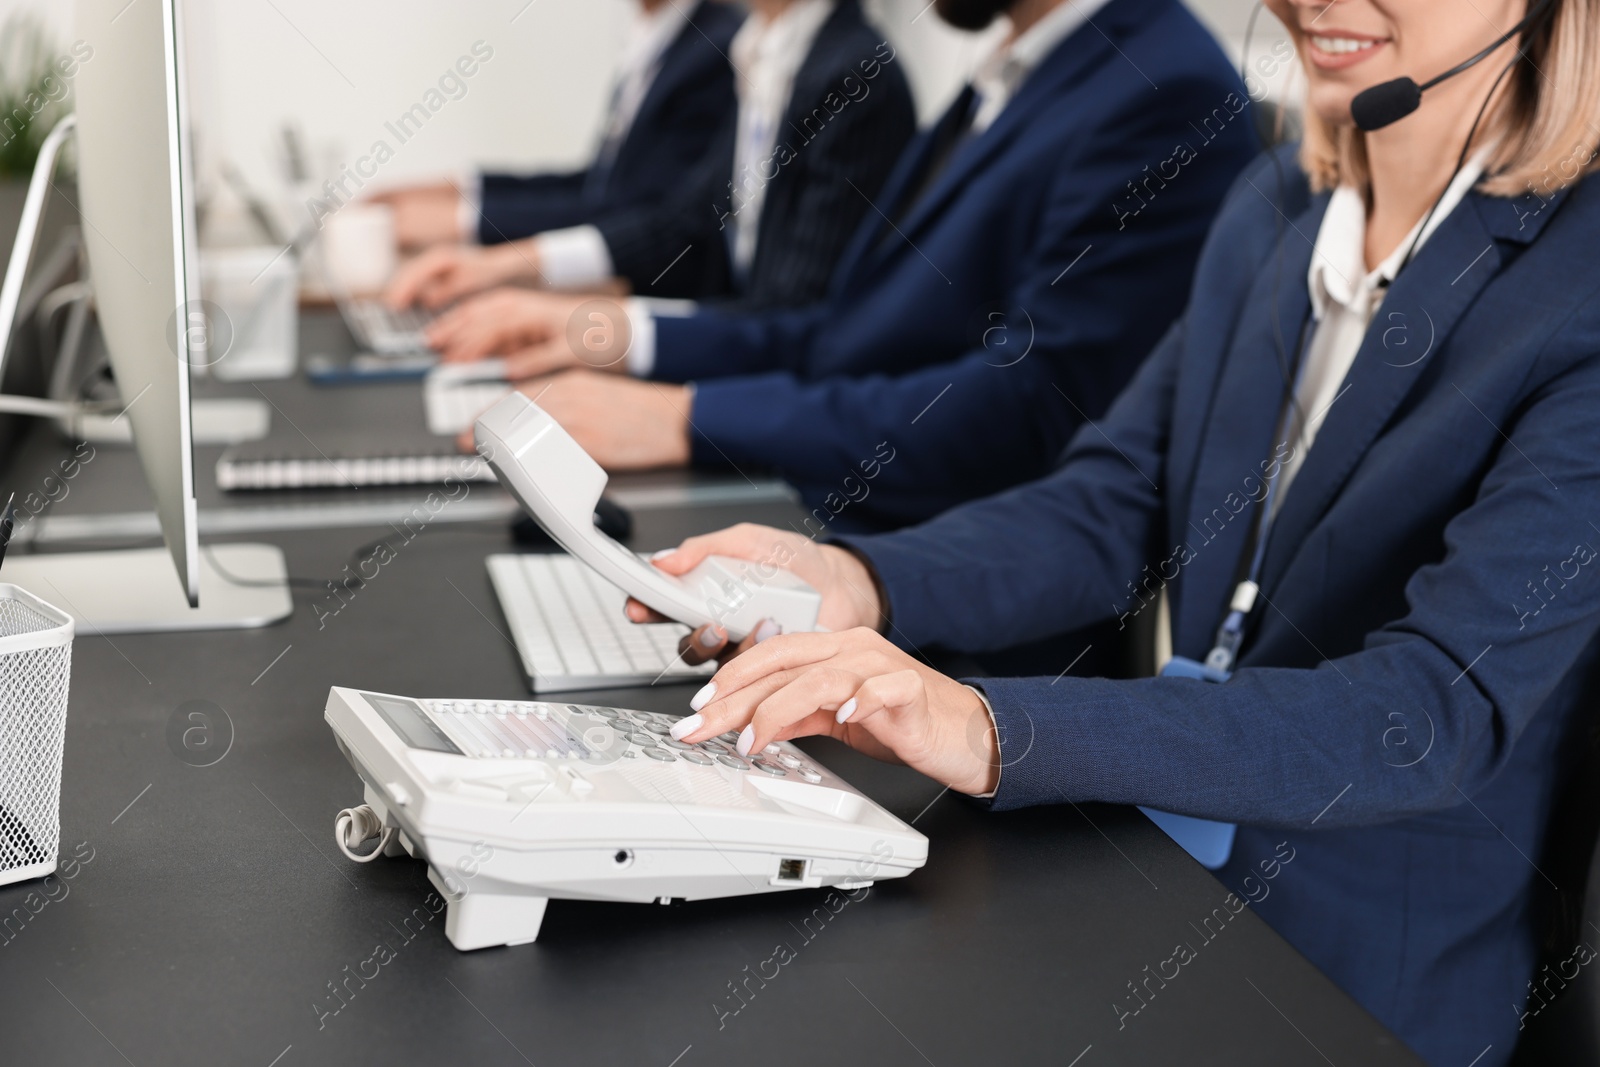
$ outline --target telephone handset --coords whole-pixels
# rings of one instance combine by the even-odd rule
[[[512,392],[482,414],[475,423],[476,448],[501,483],[558,545],[616,586],[667,618],[695,627],[715,622],[735,641],[744,639],[763,619],[773,619],[785,633],[815,631],[821,596],[809,585],[775,565],[712,555],[680,578],[662,572],[595,527],[592,517],[608,479],[604,471],[550,415],[522,393]]]

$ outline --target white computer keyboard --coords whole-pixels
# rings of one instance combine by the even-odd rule
[[[512,386],[500,378],[500,360],[466,364],[443,364],[430,371],[423,380],[423,395],[427,427],[431,434],[453,437],[470,428],[477,417],[511,391]]]
[[[374,352],[382,354],[397,354],[427,351],[429,347],[424,336],[424,330],[433,318],[432,313],[416,307],[396,311],[380,300],[368,298],[347,300],[341,307],[350,329],[361,343]]]
[[[533,693],[641,685],[698,679],[714,673],[715,664],[686,665],[678,655],[678,644],[690,628],[676,623],[635,625],[622,614],[626,594],[579,561],[565,554],[494,554],[487,559],[488,570],[520,655]]]

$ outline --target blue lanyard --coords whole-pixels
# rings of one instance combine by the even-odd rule
[[[1269,480],[1252,532],[1242,549],[1229,609],[1216,632],[1213,645],[1204,662],[1205,676],[1224,681],[1233,669],[1249,617],[1259,597],[1259,581],[1270,533],[1275,520],[1275,504],[1279,485],[1284,473],[1281,467],[1276,476]],[[1293,359],[1293,380],[1280,408],[1276,426],[1289,428],[1304,369],[1303,356],[1312,322],[1311,312],[1309,308],[1300,328]],[[1302,425],[1293,427],[1297,435],[1304,434]]]

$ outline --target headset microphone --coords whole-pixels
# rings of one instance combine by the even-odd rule
[[[1539,0],[1522,20],[1487,47],[1456,66],[1420,85],[1410,77],[1402,77],[1368,88],[1355,96],[1351,104],[1351,115],[1357,127],[1368,132],[1383,128],[1414,112],[1419,107],[1424,92],[1476,65],[1508,41],[1529,27],[1551,7],[1555,0]]]

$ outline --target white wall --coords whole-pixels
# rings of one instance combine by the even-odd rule
[[[251,173],[274,162],[275,133],[288,121],[300,126],[325,163],[352,163],[381,138],[396,150],[376,181],[389,183],[466,169],[474,160],[517,165],[571,165],[585,159],[604,103],[626,0],[480,0],[463,5],[426,0],[190,0],[188,35],[197,123],[213,146]],[[415,137],[402,145],[385,127],[423,97],[477,43],[492,54],[466,82],[465,96],[450,100]]]
[[[608,89],[628,0],[200,0],[185,0],[193,111],[198,125],[197,149],[207,162],[224,155],[265,186],[280,174],[276,132],[288,121],[302,127],[326,167],[353,162],[381,137],[396,150],[373,183],[387,184],[464,171],[477,161],[519,167],[570,166],[588,157]],[[925,120],[942,109],[995,36],[961,34],[942,24],[924,0],[865,0],[868,10],[898,49]],[[419,100],[479,40],[494,53],[466,83],[466,95],[447,104],[404,146],[384,126]],[[1253,0],[1192,0],[1194,6],[1235,55]],[[72,40],[71,0],[0,0],[0,18],[16,10],[36,10],[58,29],[64,45]],[[1264,15],[1252,52],[1263,52],[1283,33]]]
[[[468,168],[474,161],[521,167],[574,165],[589,157],[606,98],[630,0],[483,0],[448,9],[437,0],[272,0],[189,0],[193,84],[213,89],[197,96],[197,113],[216,147],[246,167],[267,165],[271,132],[292,118],[330,151],[337,143],[348,156],[383,134],[383,123],[411,105],[459,55],[480,39],[495,51],[462,100],[453,102],[385,168],[381,181],[405,180]],[[926,118],[939,112],[994,36],[955,33],[926,8],[926,0],[867,0],[868,6],[900,53]]]

